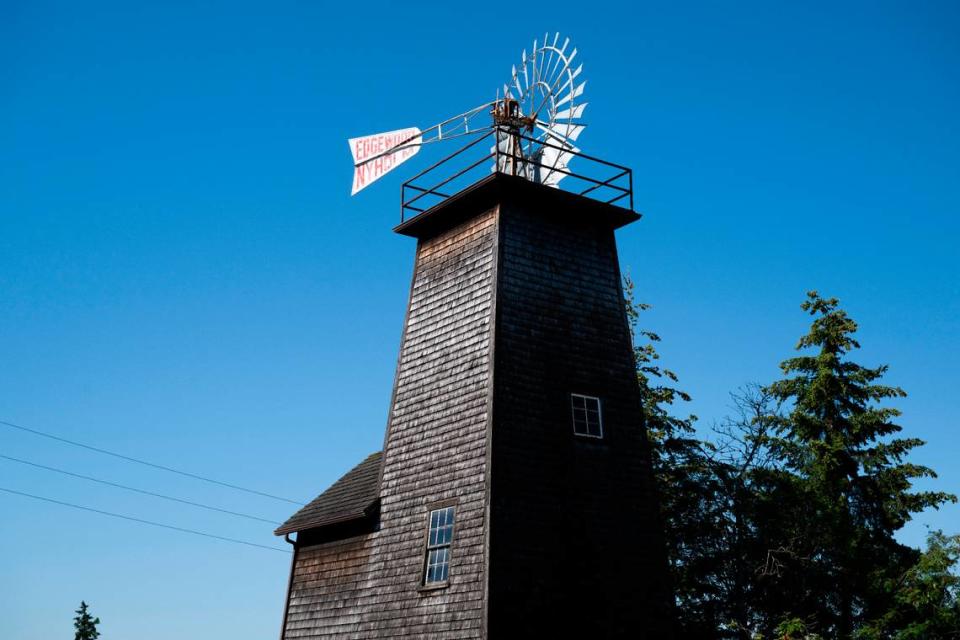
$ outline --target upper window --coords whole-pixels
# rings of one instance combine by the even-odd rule
[[[450,557],[450,549],[452,540],[454,521],[454,506],[431,510],[429,518],[429,527],[426,556],[426,565],[424,581],[425,585],[444,583],[448,580]]]
[[[598,438],[603,438],[601,410],[599,398],[577,394],[571,394],[574,431],[575,435]]]

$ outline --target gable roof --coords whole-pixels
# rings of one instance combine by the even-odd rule
[[[287,521],[275,530],[275,535],[282,535],[361,518],[367,515],[369,509],[378,499],[378,482],[382,452],[378,452],[372,454],[344,475],[325,491],[290,517]]]

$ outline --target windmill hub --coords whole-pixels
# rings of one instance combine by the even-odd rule
[[[505,98],[496,102],[492,112],[494,123],[512,130],[525,130],[532,133],[536,122],[534,118],[523,115],[520,109],[520,105],[517,100],[509,98]]]

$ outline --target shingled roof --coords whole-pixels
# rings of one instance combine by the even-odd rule
[[[275,535],[282,535],[361,518],[367,515],[369,509],[377,500],[377,488],[382,452],[375,452],[349,471],[324,492],[293,515],[275,531]]]

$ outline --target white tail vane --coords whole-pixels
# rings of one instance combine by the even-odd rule
[[[421,131],[415,127],[403,129],[350,139],[349,143],[354,161],[354,174],[351,196],[358,192],[415,155],[420,149],[422,138]]]
[[[423,145],[470,135],[492,129],[491,123],[477,126],[476,121],[477,117],[488,112],[494,103],[489,102],[452,117],[421,131],[415,127],[355,138],[348,140],[354,160],[354,168],[353,195],[401,164],[417,153]]]

